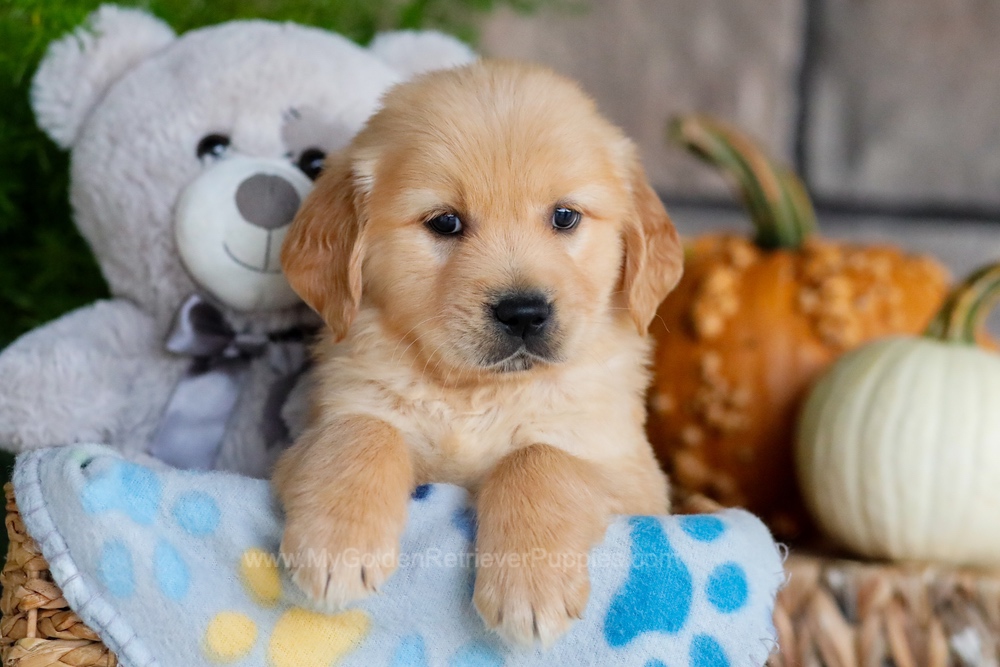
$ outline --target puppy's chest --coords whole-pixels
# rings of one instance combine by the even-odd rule
[[[572,440],[572,424],[580,418],[579,410],[569,396],[561,392],[530,391],[491,396],[472,393],[462,396],[429,398],[409,404],[404,411],[413,428],[407,434],[415,458],[416,470],[421,482],[447,482],[474,487],[499,460],[518,448],[543,441],[549,444],[560,445],[562,440]]]

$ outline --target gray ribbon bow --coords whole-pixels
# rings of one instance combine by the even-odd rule
[[[191,365],[174,389],[148,450],[151,455],[177,468],[209,470],[215,467],[233,410],[237,403],[245,376],[253,359],[267,355],[269,363],[279,376],[270,389],[263,411],[261,428],[263,439],[269,448],[287,441],[288,431],[281,417],[281,409],[297,379],[308,366],[306,340],[313,331],[297,328],[268,335],[235,332],[217,307],[199,295],[192,295],[180,306],[165,346],[170,353],[192,357]]]

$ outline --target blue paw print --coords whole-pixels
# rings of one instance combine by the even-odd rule
[[[423,637],[418,634],[408,636],[403,639],[398,647],[390,664],[393,667],[428,667],[425,645]]]
[[[686,566],[671,546],[659,521],[653,517],[634,517],[630,519],[632,543],[632,563],[627,581],[611,603],[605,620],[604,635],[611,647],[624,647],[642,633],[655,631],[675,634],[683,627],[689,615],[693,594],[692,578]]]
[[[477,515],[474,507],[470,505],[455,511],[452,517],[452,522],[453,526],[463,533],[470,542],[475,540],[477,529]]]
[[[210,535],[217,529],[220,518],[220,510],[215,500],[206,493],[196,491],[183,494],[177,499],[172,509],[172,515],[179,526],[189,534],[195,537],[202,537]]]
[[[142,466],[124,461],[113,461],[103,470],[96,473],[86,481],[80,493],[81,504],[88,514],[100,514],[111,511],[122,511],[135,523],[145,526],[151,525],[158,515],[163,497],[163,485],[155,472]],[[220,523],[221,515],[217,502],[208,494],[195,491],[181,494],[171,507],[171,516],[180,528],[193,537],[205,537],[214,533]],[[97,572],[99,578],[110,593],[121,598],[132,596],[135,589],[135,572],[134,559],[128,545],[120,540],[109,540],[104,544],[98,561]],[[185,597],[191,586],[190,570],[180,553],[168,542],[161,540],[154,549],[152,567],[153,578],[162,594],[172,601],[179,601]],[[82,469],[89,468],[93,461],[85,460],[80,463]]]
[[[142,525],[151,525],[158,511],[162,495],[162,484],[154,472],[141,466],[123,461],[116,461],[113,465],[88,480],[81,491],[81,500],[84,510],[91,514],[100,514],[108,511],[117,510],[124,512],[134,521]]]
[[[186,594],[190,585],[190,574],[187,566],[183,559],[173,546],[164,541],[160,541],[157,545],[154,552],[154,577],[161,592],[167,597],[175,601],[181,600]]]
[[[649,632],[677,633],[683,628],[689,617],[694,592],[691,574],[672,547],[659,521],[651,517],[633,517],[630,521],[632,545],[632,562],[627,580],[613,600],[606,616],[604,634],[609,645],[617,648],[624,647],[641,634]],[[744,568],[734,562],[728,562],[714,568],[705,582],[705,595],[714,609],[723,614],[735,613],[746,606],[749,596],[749,584]],[[692,639],[689,650],[690,667],[731,667],[722,645],[710,635],[699,634]],[[717,516],[700,515],[680,518],[680,526],[685,535],[699,542],[712,543],[726,532],[726,523]],[[650,659],[644,667],[665,667],[660,660]]]
[[[680,524],[683,531],[694,539],[703,542],[712,542],[720,537],[725,531],[725,525],[722,520],[717,517],[710,515],[693,515],[680,518]]]
[[[448,667],[502,667],[503,659],[497,650],[481,642],[473,641],[459,648],[448,662]],[[391,667],[429,667],[424,639],[420,634],[414,634],[406,637],[401,641],[395,652],[391,662]]]
[[[697,635],[692,640],[690,651],[690,661],[691,667],[730,667],[730,663],[723,649],[715,639],[707,635]]]
[[[131,596],[135,588],[134,568],[131,553],[128,548],[122,541],[112,540],[105,543],[102,549],[97,568],[98,577],[109,591],[118,598],[126,598]]]
[[[411,499],[421,501],[426,499],[431,493],[433,489],[432,485],[428,484],[424,484],[416,487],[411,494]]]
[[[459,648],[449,661],[449,667],[501,667],[503,664],[503,658],[495,649],[481,642],[472,642]]]
[[[744,607],[747,601],[749,591],[749,587],[745,572],[742,567],[735,563],[730,562],[719,566],[710,574],[706,587],[706,593],[710,603],[722,613],[733,613]]]

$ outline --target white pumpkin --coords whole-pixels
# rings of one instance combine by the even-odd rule
[[[1000,295],[1000,269],[1000,265],[978,271],[953,293],[924,338],[885,338],[842,357],[813,389],[801,415],[796,453],[799,478],[808,505],[823,530],[859,555],[880,558],[930,560],[979,565],[1000,565],[1000,355],[975,346],[975,334],[991,303]]]

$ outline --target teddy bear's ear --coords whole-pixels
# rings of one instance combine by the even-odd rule
[[[50,44],[32,81],[31,102],[39,127],[62,148],[70,148],[76,141],[79,129],[86,117],[115,81],[136,64],[172,41],[176,36],[165,23],[145,12],[112,5],[103,5],[90,15],[84,26]]]
[[[372,42],[369,48],[374,55],[407,78],[433,70],[450,68],[470,63],[476,60],[477,56],[471,48],[456,38],[434,31],[420,31],[405,30],[379,33]]]

